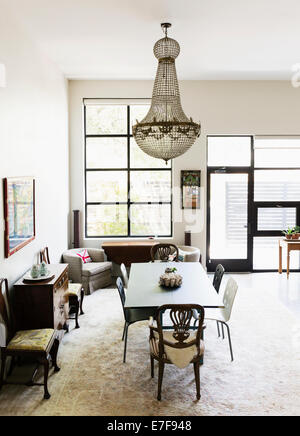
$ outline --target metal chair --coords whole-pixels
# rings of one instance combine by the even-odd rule
[[[223,276],[225,272],[225,271],[224,267],[220,264],[218,264],[215,271],[213,281],[213,285],[218,294],[219,292],[219,291]]]
[[[224,340],[224,325],[227,329],[229,345],[231,357],[231,361],[234,361],[232,346],[230,331],[229,325],[227,323],[229,322],[234,302],[238,288],[236,281],[231,277],[229,277],[225,290],[223,298],[224,309],[206,309],[206,313],[205,320],[212,320],[216,321],[221,324],[222,328],[222,335]]]
[[[164,365],[173,363],[170,358],[171,350],[177,350],[176,354],[183,352],[185,361],[180,367],[182,368],[193,362],[194,368],[197,396],[198,401],[200,398],[200,362],[204,353],[204,343],[201,339],[204,316],[204,308],[196,304],[184,304],[180,305],[164,305],[158,308],[156,314],[156,326],[150,322],[150,336],[149,340],[150,344],[151,377],[154,378],[154,360],[158,360],[159,366],[158,389],[157,399],[161,401],[161,392],[164,369]],[[162,326],[161,319],[162,315],[166,310],[170,310],[169,314],[172,325],[170,330],[164,330]],[[197,331],[190,329],[190,324],[192,320],[194,309],[199,313],[199,322]]]
[[[120,266],[121,271],[123,280],[124,286],[127,290],[128,287],[128,280],[129,282],[127,271],[125,266],[123,262]]]
[[[160,244],[152,245],[150,253],[151,257],[151,261],[154,262],[155,260],[168,261],[169,261],[169,256],[176,254],[173,260],[173,261],[178,262],[179,252],[178,248],[176,245],[172,244]]]
[[[213,281],[213,285],[217,293],[219,293],[220,287],[224,273],[225,273],[225,268],[220,264],[218,264],[215,271]],[[198,316],[197,312],[193,312],[193,316],[195,320],[194,323],[195,326],[198,318]],[[220,330],[218,320],[216,323],[217,325],[218,337],[220,337]],[[223,328],[222,326],[223,338],[224,336]]]
[[[124,345],[123,362],[124,364],[126,361],[126,354],[127,346],[128,330],[129,326],[135,322],[148,320],[153,313],[153,311],[146,309],[129,309],[124,307],[126,298],[123,284],[122,279],[118,276],[116,283],[119,294],[121,301],[125,322],[123,332],[122,341],[124,341]]]

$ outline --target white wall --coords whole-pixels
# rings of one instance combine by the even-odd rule
[[[199,224],[192,236],[192,244],[200,247],[205,262],[206,230],[206,135],[211,134],[300,134],[300,89],[293,88],[289,82],[279,81],[180,81],[183,108],[186,114],[202,124],[202,135],[187,153],[173,161],[174,175],[174,183],[176,187],[180,187],[180,169],[200,169],[202,190],[201,195],[201,209],[197,213]],[[78,209],[84,211],[83,178],[84,170],[83,161],[82,98],[140,98],[151,97],[153,81],[69,81],[70,146],[71,180],[71,209]],[[174,224],[174,242],[183,244],[184,232],[185,228],[189,228],[188,215],[185,220]],[[175,218],[181,220],[181,213],[178,195],[174,200],[174,212]],[[99,246],[100,240],[82,240],[83,246]]]
[[[8,2],[0,0],[0,62],[6,66],[7,84],[5,88],[0,88],[0,178],[16,176],[34,176],[36,180],[36,239],[18,252],[6,260],[4,256],[4,245],[2,236],[4,231],[3,202],[2,188],[0,192],[0,277],[8,277],[10,286],[36,261],[38,250],[48,243],[52,262],[58,262],[62,252],[67,246],[67,234],[69,201],[68,144],[68,121],[67,82],[55,66],[42,55],[9,11]]]

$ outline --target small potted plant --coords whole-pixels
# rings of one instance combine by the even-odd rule
[[[282,233],[284,234],[286,239],[292,239],[294,233],[294,229],[289,227],[288,229],[283,231]]]
[[[300,227],[296,225],[293,229],[292,239],[299,239],[300,235]]]

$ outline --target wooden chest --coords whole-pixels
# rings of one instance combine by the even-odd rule
[[[35,283],[24,283],[23,278],[17,281],[14,286],[14,310],[16,326],[16,330],[23,330],[47,328],[51,328],[60,329],[67,328],[68,304],[65,298],[65,293],[68,288],[68,264],[51,264],[47,265],[49,272],[55,276],[51,281],[45,283],[41,282]]]

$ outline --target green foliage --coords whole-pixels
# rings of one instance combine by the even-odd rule
[[[300,226],[297,225],[293,227],[290,227],[286,230],[285,230],[281,232],[285,235],[291,235],[296,233],[300,233]]]

